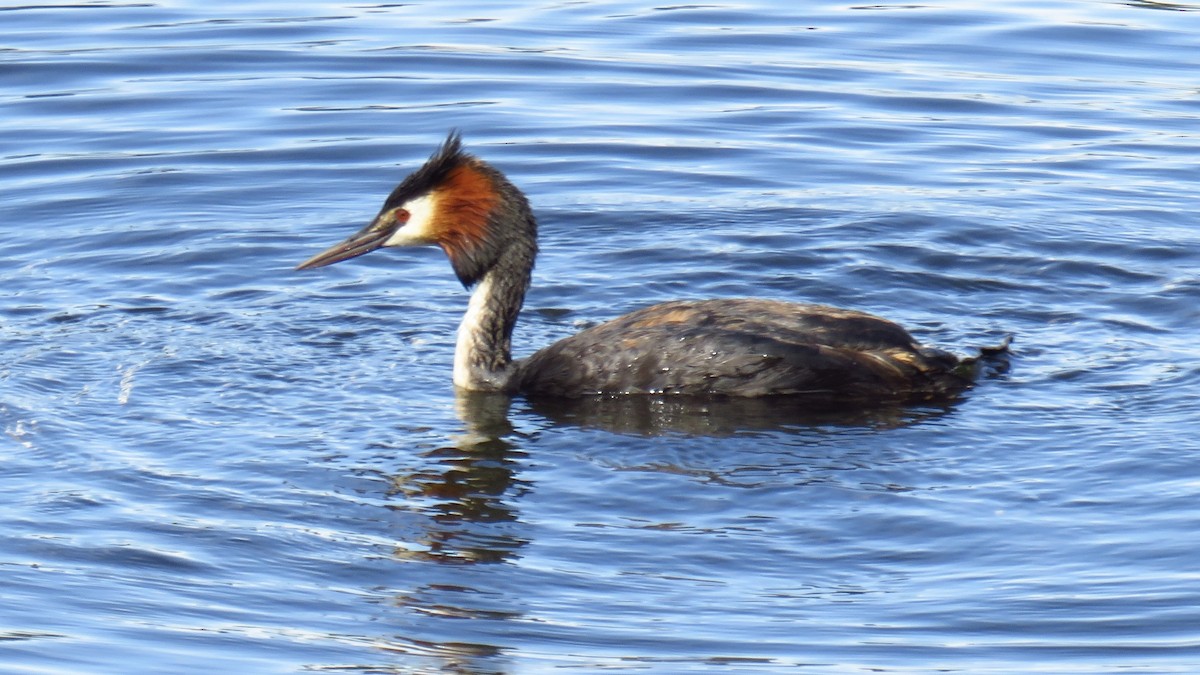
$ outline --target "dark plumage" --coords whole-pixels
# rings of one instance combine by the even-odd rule
[[[819,305],[752,299],[729,299],[668,302],[638,310],[559,341],[516,363],[511,360],[509,340],[530,281],[536,251],[537,224],[525,196],[496,169],[462,150],[460,137],[453,132],[429,160],[394,189],[371,224],[350,238],[300,265],[300,270],[336,263],[384,246],[438,245],[446,252],[459,279],[473,294],[459,331],[454,370],[454,383],[467,390],[521,392],[534,396],[576,397],[593,395],[658,394],[737,396],[801,395],[822,401],[860,404],[945,398],[971,386],[977,359],[961,359],[947,352],[919,345],[906,330],[892,322],[860,312]]]
[[[871,400],[940,397],[964,389],[971,381],[954,371],[959,360],[950,353],[919,346],[901,326],[867,314],[825,306],[752,299],[667,302],[639,310],[581,332],[542,349],[518,365],[519,390],[536,395],[627,393],[751,396],[800,394],[823,398]]]

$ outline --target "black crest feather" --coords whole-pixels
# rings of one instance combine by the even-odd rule
[[[444,181],[449,173],[456,167],[473,158],[463,150],[461,133],[457,130],[452,130],[442,145],[430,157],[425,164],[406,178],[390,193],[381,209],[381,213],[398,206],[408,200],[429,192]]]

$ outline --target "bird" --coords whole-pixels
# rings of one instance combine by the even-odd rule
[[[818,304],[749,298],[668,301],[645,307],[566,337],[518,361],[512,358],[512,335],[531,280],[538,249],[538,224],[528,199],[500,170],[464,149],[460,132],[452,131],[438,149],[389,193],[377,215],[360,231],[298,265],[296,270],[308,270],[348,260],[380,248],[432,245],[442,248],[458,280],[471,294],[457,333],[453,364],[453,383],[459,390],[569,399],[642,395],[720,397],[799,396],[822,404],[863,406],[888,402],[934,401],[952,398],[972,386],[984,361],[1007,350],[1008,343],[980,350],[979,356],[961,358],[950,352],[920,344],[899,324],[861,311]]]

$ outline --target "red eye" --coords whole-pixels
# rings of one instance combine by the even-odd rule
[[[407,209],[398,208],[393,211],[395,222],[406,223],[409,219],[411,215]]]

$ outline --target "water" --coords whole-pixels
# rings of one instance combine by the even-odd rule
[[[868,5],[754,2],[660,5],[630,1],[551,3],[53,2],[0,7],[0,349],[0,672],[15,673],[346,672],[350,673],[773,672],[1166,673],[1200,670],[1200,473],[1195,423],[1200,384],[1200,238],[1195,221],[1200,143],[1200,6],[1188,3],[1074,1]],[[454,329],[467,300],[438,250],[390,251],[308,274],[291,267],[364,224],[394,184],[454,129],[527,191],[541,219],[543,253],[516,342],[519,354],[618,313],[668,298],[756,296],[816,301],[874,311],[906,324],[924,340],[960,351],[1015,335],[1014,368],[949,405],[842,415],[791,416],[759,404],[696,407],[665,400],[570,410],[493,397],[456,398],[449,381]]]

